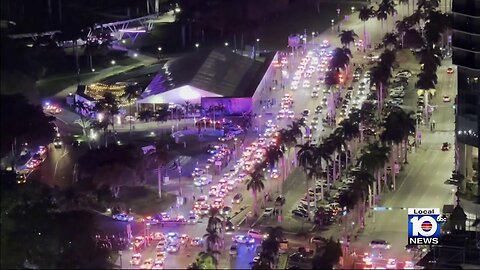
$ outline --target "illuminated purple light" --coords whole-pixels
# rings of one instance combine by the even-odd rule
[[[118,31],[122,32],[129,33],[146,33],[146,30],[144,29],[121,29]]]

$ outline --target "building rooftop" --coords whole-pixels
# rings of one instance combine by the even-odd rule
[[[267,55],[263,61],[256,60],[234,53],[229,49],[222,48],[202,50],[168,62],[164,66],[159,73],[155,76],[142,95],[142,98],[161,93],[187,85],[226,97],[251,97],[254,93],[268,67],[273,59],[274,54]]]

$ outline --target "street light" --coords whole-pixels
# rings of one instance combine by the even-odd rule
[[[225,47],[228,47],[230,45],[228,44],[230,43],[226,42],[224,43]]]
[[[157,59],[160,60],[161,56],[162,47],[158,46],[160,47],[157,47],[158,55],[157,54]]]
[[[336,9],[337,13],[337,21],[339,22],[338,27],[338,32],[340,32],[340,16],[339,18],[340,12],[340,8],[338,8]]]
[[[353,5],[351,8],[351,12],[354,13],[355,11],[355,7]]]
[[[335,22],[333,18],[331,21],[332,33],[334,30],[334,22]]]
[[[137,55],[139,54],[135,53],[133,55],[135,58],[139,56]]]
[[[114,65],[116,64],[116,61],[115,60],[111,60],[111,64]]]

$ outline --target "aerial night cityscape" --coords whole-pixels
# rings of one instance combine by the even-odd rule
[[[1,100],[1,258],[1,269],[480,269],[480,182],[479,178],[480,50],[480,0],[1,0]]]

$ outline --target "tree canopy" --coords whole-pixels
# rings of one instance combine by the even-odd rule
[[[45,145],[51,142],[55,135],[54,125],[53,122],[55,118],[51,116],[46,116],[40,106],[31,104],[23,95],[15,94],[17,95],[11,95],[1,96],[1,107],[0,105],[1,116],[0,127],[3,132],[1,143],[1,154],[3,155],[12,150],[12,144],[16,143],[20,145],[22,143],[28,143],[31,145]]]
[[[2,172],[1,206],[2,210],[1,215],[1,265],[1,269],[38,268],[64,268],[68,269],[79,268],[92,268],[102,269],[109,268],[108,256],[109,251],[97,246],[95,240],[95,222],[92,215],[86,212],[60,212],[57,206],[56,194],[53,189],[39,182],[30,182],[20,185],[4,185],[3,180],[7,179],[14,180],[15,173]]]

